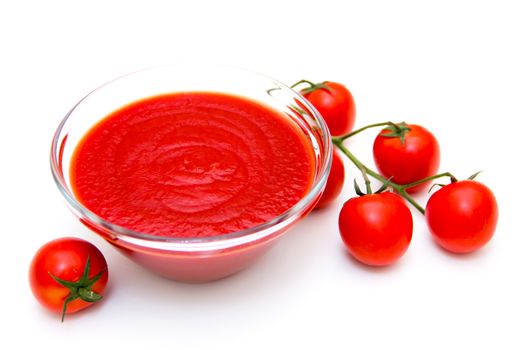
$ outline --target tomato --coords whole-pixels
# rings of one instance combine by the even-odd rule
[[[401,123],[398,126],[400,130],[390,127],[382,130],[375,139],[373,147],[373,155],[376,166],[379,172],[388,179],[392,177],[392,181],[398,184],[409,184],[436,174],[439,168],[440,158],[440,151],[438,142],[432,133],[423,127],[418,125]],[[424,189],[428,183],[424,183],[407,189],[408,192],[413,193]]]
[[[341,192],[344,184],[345,174],[345,170],[343,160],[335,150],[333,150],[332,164],[327,181],[325,189],[320,199],[315,208],[316,209],[322,208],[327,206],[336,199]]]
[[[108,280],[108,273],[107,264],[102,254],[93,244],[81,239],[70,237],[66,237],[53,240],[42,246],[36,253],[30,265],[29,279],[32,292],[41,305],[54,312],[62,313],[62,321],[66,313],[76,312],[89,306],[101,299]]]
[[[314,106],[324,119],[330,131],[331,135],[336,136],[340,136],[346,134],[352,130],[355,120],[356,112],[355,101],[350,91],[342,84],[334,82],[325,82],[320,84],[314,84],[309,88],[301,90],[301,94]]]
[[[493,236],[497,225],[498,215],[498,206],[494,195],[488,187],[479,182],[471,180],[464,180],[450,183],[434,193],[427,201],[425,217],[431,233],[438,244],[448,251],[456,253],[468,253],[476,250],[488,243]]]
[[[401,197],[395,193],[384,192],[377,194],[370,194],[350,199],[344,205],[339,216],[339,228],[341,236],[348,250],[354,258],[367,265],[378,266],[390,265],[399,259],[407,250],[412,238],[413,222],[411,212]]]

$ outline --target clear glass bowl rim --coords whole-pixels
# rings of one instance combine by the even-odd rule
[[[165,65],[147,68],[136,71],[120,76],[101,85],[86,95],[78,102],[72,108],[61,121],[54,134],[51,147],[50,162],[52,175],[57,186],[69,205],[80,214],[96,225],[101,226],[119,238],[130,238],[133,243],[141,245],[145,242],[158,243],[171,243],[177,246],[187,248],[192,245],[196,246],[228,241],[240,241],[237,243],[248,243],[262,238],[276,232],[275,228],[280,224],[288,221],[301,214],[323,190],[327,180],[332,160],[332,150],[331,137],[327,126],[320,114],[302,95],[279,81],[263,74],[247,69],[234,66],[220,65],[206,65],[219,69],[226,68],[248,73],[272,83],[290,94],[299,101],[314,119],[320,129],[324,145],[321,157],[322,162],[319,173],[309,191],[302,199],[289,209],[280,215],[266,222],[246,229],[225,234],[206,237],[178,237],[154,235],[129,229],[110,222],[100,217],[81,204],[75,197],[66,184],[59,160],[61,159],[61,146],[60,142],[62,133],[66,124],[77,108],[91,96],[113,82],[155,69],[174,68],[188,66],[180,64]]]

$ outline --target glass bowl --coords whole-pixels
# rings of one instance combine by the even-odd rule
[[[94,90],[78,102],[60,123],[53,138],[51,153],[51,168],[54,179],[72,212],[79,218],[81,222],[135,262],[156,273],[175,280],[190,282],[204,282],[219,279],[237,272],[248,266],[271,247],[283,234],[312,210],[320,197],[325,186],[331,164],[332,148],[329,131],[320,114],[299,94],[285,85],[273,79],[257,73],[239,68],[224,66],[168,65],[144,70],[129,74],[109,82]],[[123,106],[146,97],[168,93],[192,91],[222,92],[248,98],[273,108],[297,125],[308,141],[314,153],[315,170],[313,183],[306,195],[290,209],[271,220],[248,229],[216,236],[196,238],[181,238],[153,235],[134,231],[107,221],[93,213],[79,202],[72,190],[69,175],[70,161],[76,145],[89,129],[106,116]]]

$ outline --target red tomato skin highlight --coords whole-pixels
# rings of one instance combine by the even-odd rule
[[[99,250],[92,244],[84,240],[72,237],[65,237],[50,241],[41,247],[36,253],[30,265],[29,274],[29,280],[32,293],[40,304],[47,309],[56,313],[61,313],[66,299],[70,294],[69,290],[53,279],[50,274],[67,281],[79,281],[84,269],[88,256],[90,257],[90,270],[89,277],[92,278],[105,268],[106,271],[97,282],[93,285],[91,289],[98,294],[102,294],[107,284],[108,279],[107,266],[105,259]],[[66,314],[74,313],[87,307],[94,304],[77,299],[67,304]]]
[[[352,129],[354,125],[356,116],[356,108],[354,98],[350,91],[342,84],[334,82],[326,82],[323,84],[332,90],[330,91],[321,88],[309,93],[304,94],[305,98],[313,105],[322,116],[328,126],[332,136],[340,136],[349,133]]]
[[[439,168],[440,160],[440,150],[438,142],[432,133],[422,126],[411,124],[407,126],[411,129],[405,136],[404,144],[398,137],[385,137],[380,135],[390,132],[387,130],[382,130],[375,139],[373,147],[373,151],[374,161],[378,170],[384,177],[388,178],[392,177],[392,181],[398,184],[408,184],[436,174]],[[411,193],[419,192],[428,186],[428,182],[409,188],[407,191]]]
[[[338,152],[334,150],[333,153],[332,164],[327,181],[325,189],[320,199],[315,208],[316,209],[324,208],[330,204],[338,197],[342,190],[344,184],[345,174],[345,170],[343,161]]]
[[[350,254],[359,261],[365,264],[373,266],[384,266],[392,264],[404,255],[411,241],[412,236],[413,224],[411,212],[400,196],[389,192],[367,195],[350,199],[344,204],[339,217],[339,227],[341,236]]]
[[[470,253],[483,247],[491,240],[496,230],[499,212],[496,199],[492,191],[482,183],[471,180],[463,180],[445,186],[433,194],[428,200],[425,217],[431,233],[437,243],[446,250],[455,253]]]

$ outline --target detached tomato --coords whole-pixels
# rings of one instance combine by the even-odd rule
[[[373,154],[375,163],[378,170],[381,174],[387,178],[392,178],[392,181],[400,185],[412,183],[436,174],[439,168],[440,158],[440,151],[438,142],[432,133],[423,127],[418,125],[400,123],[397,128],[392,126],[382,130],[376,137],[373,147]],[[422,190],[428,185],[424,183],[407,189],[408,192],[413,193]]]
[[[108,280],[108,271],[106,262],[102,254],[95,246],[88,242],[77,238],[67,237],[50,241],[39,249],[31,262],[29,274],[30,287],[36,299],[45,307],[53,312],[62,313],[62,322],[66,313],[72,313],[83,309],[100,300]]]
[[[320,199],[315,208],[316,209],[322,208],[327,206],[336,199],[341,192],[344,184],[345,174],[345,170],[343,161],[339,155],[337,151],[333,150],[333,158],[332,164],[327,181],[325,189]]]
[[[474,251],[484,246],[493,236],[497,225],[498,215],[498,206],[494,195],[488,187],[479,182],[471,180],[465,180],[452,183],[443,187],[432,195],[427,202],[425,217],[430,230],[437,243],[447,250],[456,253],[466,253]]]
[[[359,197],[352,198],[345,203],[340,213],[339,220],[339,228],[341,236],[348,250],[353,257],[365,264],[375,266],[382,266],[391,264],[398,260],[407,250],[412,238],[413,223],[411,212],[401,197],[395,193],[386,192],[377,194],[369,194]]]
[[[355,121],[356,109],[354,99],[349,90],[342,84],[334,82],[324,82],[320,84],[314,84],[310,83],[312,87],[301,90],[301,94],[313,105],[322,116],[328,126],[332,136],[340,136],[349,133],[352,129]]]

